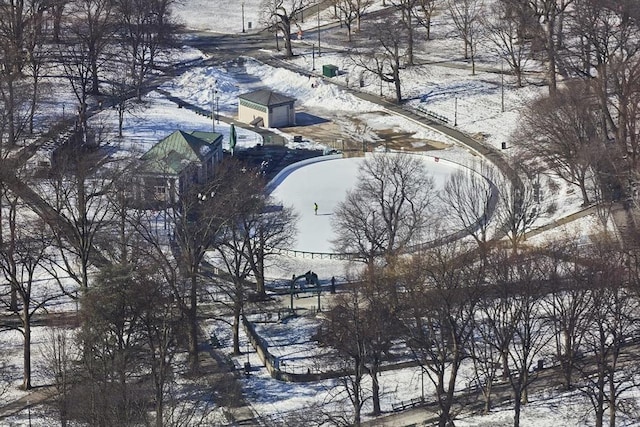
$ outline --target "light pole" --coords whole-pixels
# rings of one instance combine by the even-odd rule
[[[317,5],[317,28],[318,48],[318,56],[319,58],[321,54],[320,43],[320,2],[318,2]]]
[[[454,97],[454,126],[457,126],[457,105],[458,105],[457,101],[457,97],[458,96]]]
[[[241,4],[242,18],[242,33],[245,33],[245,27],[244,10],[244,0]]]
[[[421,399],[423,403],[424,401],[424,369],[421,365]]]
[[[505,111],[504,87],[504,58],[501,58],[501,112],[504,113]]]
[[[216,130],[216,110],[215,112],[216,102],[215,94],[216,92],[215,88],[215,84],[214,82],[214,86],[211,87],[211,128],[214,133]]]
[[[216,121],[218,125],[219,123],[219,98],[217,88],[215,92],[216,110]]]
[[[312,71],[315,71],[315,44],[316,43],[312,44]]]

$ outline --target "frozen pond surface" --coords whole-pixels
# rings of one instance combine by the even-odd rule
[[[311,163],[295,169],[277,186],[273,193],[275,199],[280,200],[284,205],[293,207],[299,215],[297,241],[291,249],[299,251],[321,253],[330,253],[335,252],[331,243],[337,236],[332,224],[332,220],[336,207],[345,198],[346,192],[355,187],[358,177],[358,170],[364,158],[352,158],[333,159]],[[436,190],[441,189],[446,181],[448,176],[455,172],[460,166],[442,160],[435,157],[423,156],[425,167],[433,178]],[[318,203],[318,211],[316,216],[314,210],[314,203]]]

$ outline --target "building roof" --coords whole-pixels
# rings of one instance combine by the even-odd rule
[[[255,91],[251,92],[240,95],[239,98],[245,100],[261,105],[266,106],[275,106],[285,104],[292,103],[296,101],[296,99],[273,91],[265,89]]]
[[[144,163],[145,172],[165,174],[173,174],[178,175],[189,165],[195,162],[201,162],[206,156],[210,152],[215,149],[215,146],[221,143],[222,135],[214,132],[200,132],[194,131],[188,132],[177,130],[162,140],[143,155],[141,159]]]

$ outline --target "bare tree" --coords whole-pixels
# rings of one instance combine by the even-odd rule
[[[289,207],[275,204],[274,200],[268,198],[263,201],[262,211],[240,216],[244,222],[245,237],[247,241],[246,254],[253,276],[256,282],[256,292],[262,296],[265,292],[265,268],[270,265],[282,249],[290,248],[295,239],[296,231],[297,214]]]
[[[522,6],[525,8],[520,16],[533,18],[521,21],[523,26],[533,26],[530,30],[533,35],[537,36],[544,48],[546,54],[547,70],[547,82],[549,86],[549,94],[554,95],[557,88],[558,56],[558,51],[563,44],[563,36],[564,32],[563,23],[568,13],[569,6],[573,3],[574,0],[525,0],[523,3],[516,0],[506,0],[516,9]]]
[[[514,395],[514,426],[519,426],[522,405],[528,403],[528,388],[538,375],[531,372],[535,361],[542,356],[542,352],[551,338],[548,322],[540,315],[542,307],[542,296],[546,281],[545,272],[541,264],[542,255],[534,252],[524,252],[524,253],[508,255],[504,253],[495,259],[490,268],[492,272],[491,278],[497,291],[507,295],[507,299],[500,299],[505,305],[499,305],[499,310],[492,312],[500,316],[496,319],[486,318],[491,324],[496,325],[495,334],[501,347],[508,343],[508,348],[501,348],[507,358],[506,366],[508,374],[506,378],[509,382]]]
[[[509,241],[513,251],[517,251],[518,248],[540,213],[538,203],[535,192],[531,186],[523,184],[515,171],[511,180],[504,177],[497,177],[497,187],[501,189],[499,196],[498,205],[496,211],[496,220],[499,225],[499,230],[505,234]]]
[[[356,49],[352,59],[358,66],[375,75],[380,79],[381,91],[382,97],[382,83],[385,82],[394,84],[396,103],[402,102],[402,89],[400,71],[403,66],[403,59],[406,55],[406,50],[404,49],[406,38],[406,30],[404,25],[392,16],[390,16],[385,19],[371,24],[371,28],[367,29],[367,33],[371,34],[371,38],[366,41],[362,40],[362,45]]]
[[[114,189],[115,178],[120,171],[98,152],[81,147],[69,146],[57,152],[50,179],[43,183],[38,190],[43,200],[39,203],[51,206],[55,212],[56,218],[47,218],[49,225],[55,234],[55,245],[59,256],[51,259],[51,266],[48,271],[58,282],[61,288],[69,297],[76,298],[75,290],[68,289],[69,282],[61,276],[68,276],[83,293],[89,288],[89,277],[92,269],[104,265],[104,256],[96,246],[100,235],[112,220],[115,213],[109,195]]]
[[[481,167],[479,173],[472,170],[461,170],[450,176],[443,189],[439,194],[439,198],[443,203],[444,217],[451,223],[451,228],[456,231],[462,229],[472,237],[482,248],[487,242],[487,236],[493,212],[495,210],[498,199],[497,189],[491,180],[493,173],[489,168]]]
[[[73,334],[71,330],[62,328],[52,328],[44,344],[42,351],[43,366],[45,373],[49,375],[52,379],[56,392],[55,402],[61,426],[66,427],[69,422],[69,409],[72,404],[70,396],[70,391],[73,384],[76,380],[73,375],[74,369],[80,358],[74,343]]]
[[[439,426],[443,427],[453,423],[457,410],[454,405],[456,388],[460,366],[469,353],[470,342],[473,338],[475,312],[482,275],[482,266],[477,261],[473,252],[466,252],[456,242],[428,250],[414,257],[408,264],[402,285],[404,289],[405,325],[409,345],[436,390],[435,395],[439,410]]]
[[[86,62],[83,66],[89,70],[91,82],[90,93],[94,95],[99,95],[101,78],[100,74],[106,62],[113,53],[108,50],[116,29],[115,21],[116,17],[114,1],[110,0],[78,0],[70,3],[67,26],[65,33],[69,38],[68,42],[76,46],[76,51],[83,54],[75,56]]]
[[[297,18],[305,9],[313,4],[312,0],[263,0],[261,5],[262,11],[262,20],[268,27],[273,26],[276,28],[276,35],[279,30],[283,33],[286,55],[288,57],[292,57],[293,53],[291,40],[292,26],[296,24]]]
[[[497,250],[492,252],[487,260],[486,277],[487,288],[484,297],[480,298],[478,304],[478,314],[475,326],[475,331],[479,337],[471,346],[476,376],[485,401],[484,410],[490,411],[492,403],[492,387],[499,374],[504,381],[511,377],[509,354],[510,347],[515,335],[515,325],[513,321],[511,300],[515,291],[513,286],[514,274],[508,252],[503,250]]]
[[[525,66],[529,55],[530,42],[527,38],[522,37],[521,24],[520,20],[515,18],[511,8],[503,1],[498,1],[492,5],[489,13],[483,15],[483,23],[487,30],[487,36],[496,48],[501,61],[505,60],[516,79],[516,84],[519,88],[523,86],[523,75]]]
[[[568,390],[574,386],[574,374],[575,368],[583,352],[583,341],[588,329],[589,311],[593,305],[592,294],[586,288],[590,286],[590,279],[593,273],[581,258],[583,254],[575,242],[560,242],[551,247],[547,270],[549,275],[551,291],[544,297],[547,303],[544,307],[544,311],[553,331],[555,347],[555,356],[559,363],[563,374],[564,387]]]
[[[613,7],[608,1],[594,0],[575,0],[574,10],[571,14],[568,27],[571,37],[577,42],[568,44],[568,54],[565,60],[572,71],[590,82],[594,94],[601,104],[600,127],[606,130],[606,134],[616,141],[627,157],[618,159],[617,162],[629,163],[633,169],[637,163],[638,137],[635,127],[638,118],[637,99],[638,75],[637,64],[640,48],[636,41],[640,32],[637,13],[632,3],[623,2]]]
[[[421,0],[390,0],[390,3],[400,12],[401,22],[405,28],[406,32],[406,43],[407,47],[406,52],[406,65],[414,65],[414,39],[415,29],[414,20],[417,9],[421,2]]]
[[[2,123],[4,128],[0,134],[0,145],[5,137],[7,145],[12,146],[17,143],[21,135],[33,125],[31,121],[35,108],[35,101],[37,94],[37,79],[39,73],[32,74],[32,80],[26,79],[25,72],[28,64],[33,65],[38,62],[39,53],[36,47],[42,43],[41,34],[43,23],[44,4],[39,0],[30,0],[14,2],[3,2],[0,6],[0,61],[3,71],[0,77],[0,100],[2,107]],[[39,69],[31,67],[30,71],[36,71]]]
[[[116,5],[118,16],[119,35],[126,47],[125,52],[136,97],[140,101],[145,80],[151,71],[155,60],[162,47],[171,41],[175,26],[171,23],[170,6],[174,0],[153,1],[131,0],[117,0]]]
[[[597,242],[593,258],[589,259],[591,274],[590,280],[592,303],[587,312],[588,327],[584,338],[585,356],[577,366],[580,376],[576,382],[578,387],[590,401],[595,415],[594,425],[601,427],[604,423],[607,411],[610,425],[616,425],[616,417],[619,411],[624,410],[621,401],[623,394],[637,387],[638,368],[636,364],[626,364],[625,359],[632,356],[628,343],[629,338],[637,333],[638,309],[640,305],[637,297],[627,285],[626,256],[622,251],[616,250],[615,243],[606,240]]]
[[[464,55],[465,59],[471,59],[472,69],[472,74],[475,74],[475,55],[476,45],[482,29],[482,13],[484,9],[484,4],[483,0],[447,0],[448,11],[454,23],[457,32],[464,42]]]
[[[380,396],[380,387],[379,376],[382,364],[387,357],[392,347],[402,332],[402,326],[397,315],[400,306],[398,294],[396,289],[398,284],[393,270],[368,266],[361,278],[362,297],[366,305],[363,322],[367,326],[365,336],[366,360],[365,367],[371,379],[372,385],[371,391],[373,408],[373,415],[381,415]]]
[[[65,12],[65,9],[72,0],[48,0],[49,7],[49,12],[53,19],[53,40],[56,44],[60,41],[60,37],[62,30],[62,24]]]
[[[7,294],[3,295],[2,302],[9,310],[16,313],[19,321],[15,327],[23,336],[23,389],[27,390],[32,388],[31,347],[31,330],[33,316],[45,306],[56,295],[50,295],[45,291],[36,287],[37,280],[43,272],[42,265],[49,255],[48,250],[53,240],[43,221],[35,215],[30,217],[30,212],[24,208],[20,199],[8,192],[4,192],[3,203],[6,213],[0,222],[0,272],[9,285]]]
[[[418,25],[422,26],[426,31],[426,39],[430,41],[431,35],[431,28],[432,18],[438,4],[439,0],[417,0],[416,7],[414,8],[414,12]]]
[[[80,410],[80,418],[93,425],[129,425],[143,420],[146,414],[145,404],[151,397],[148,389],[143,388],[141,375],[145,366],[145,344],[142,316],[149,306],[154,289],[149,286],[149,282],[140,277],[134,265],[116,265],[102,270],[97,277],[94,286],[82,296],[81,316],[83,323],[82,328],[78,336],[83,349],[81,373],[85,380],[75,384],[76,390],[82,390],[86,395],[86,406]]]
[[[339,252],[354,253],[360,260],[372,265],[382,256],[388,263],[398,254],[416,244],[421,243],[428,230],[429,221],[428,214],[432,204],[433,194],[433,181],[420,157],[407,154],[374,154],[363,161],[359,171],[359,179],[355,189],[347,193],[345,201],[341,202],[336,210],[334,225],[339,236],[334,243]]]
[[[598,129],[598,118],[599,110],[597,101],[591,94],[588,86],[580,82],[574,82],[565,90],[558,90],[554,97],[542,98],[523,111],[522,125],[519,129],[517,138],[520,149],[525,153],[527,158],[543,162],[545,166],[553,171],[561,178],[570,184],[577,185],[581,191],[584,206],[590,203],[589,191],[590,177],[593,168],[601,157],[602,143],[605,137],[602,129]]]
[[[366,362],[367,352],[366,341],[367,325],[363,314],[366,309],[366,303],[362,298],[361,291],[355,286],[347,292],[339,294],[336,298],[334,306],[325,315],[325,319],[322,325],[319,340],[322,344],[330,346],[336,350],[344,364],[344,368],[347,374],[341,381],[345,391],[353,408],[353,417],[351,425],[360,426],[363,406],[366,398],[366,392],[363,385],[363,380],[366,373]]]
[[[347,29],[348,41],[351,42],[352,38],[353,24],[356,23],[356,31],[360,32],[361,26],[362,15],[367,11],[367,9],[373,5],[373,0],[332,0],[335,9],[339,14],[340,19]]]

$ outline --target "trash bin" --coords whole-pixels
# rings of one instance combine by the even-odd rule
[[[323,65],[322,70],[323,68],[323,76],[328,77],[335,77],[338,73],[338,67],[334,65],[326,64],[328,65]]]

